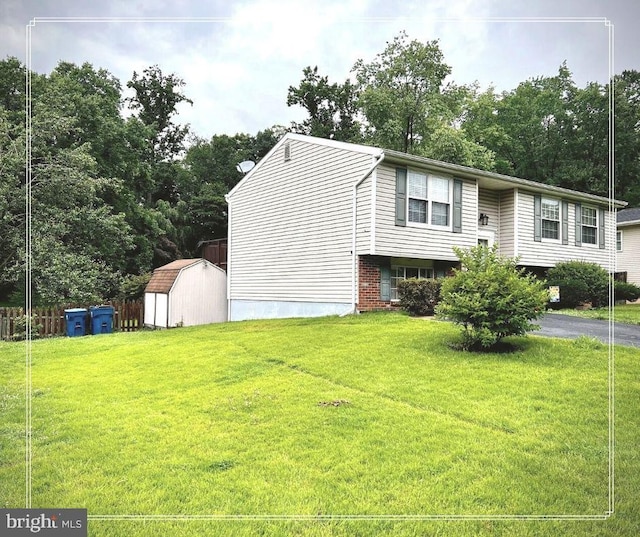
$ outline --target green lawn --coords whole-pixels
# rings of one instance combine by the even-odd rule
[[[332,520],[326,515],[474,515],[492,517],[508,515],[604,516],[609,507],[608,347],[584,338],[573,342],[535,337],[513,339],[522,349],[511,354],[469,354],[451,350],[447,343],[458,336],[452,325],[395,314],[372,314],[355,317],[232,323],[180,329],[33,341],[32,346],[32,506],[86,507],[91,515],[325,515],[319,520],[90,520],[90,536],[195,535],[587,535],[622,536],[640,533],[640,483],[639,350],[616,346],[616,432],[615,515],[605,520]],[[24,409],[25,344],[5,343],[0,344],[0,500],[2,507],[23,507],[25,495]]]
[[[623,304],[614,306],[614,318],[615,322],[634,324],[640,325],[640,303],[636,303],[632,304]],[[564,309],[555,311],[558,313],[596,319],[607,320],[609,319],[609,308],[595,308],[588,310]]]

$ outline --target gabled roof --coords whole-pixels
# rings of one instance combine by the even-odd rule
[[[621,208],[627,205],[625,201],[613,200],[605,197],[529,180],[474,168],[445,162],[429,158],[381,148],[291,133],[286,133],[257,165],[224,197],[229,201],[230,197],[254,175],[271,156],[275,152],[285,143],[290,140],[296,140],[318,145],[351,151],[381,157],[378,164],[384,161],[402,165],[418,164],[463,177],[480,179],[484,185],[498,189],[521,187],[537,192],[548,192],[578,200],[589,200],[602,205],[611,203],[615,208]]]
[[[145,293],[161,293],[165,294],[169,293],[178,276],[182,269],[205,260],[198,258],[196,259],[183,259],[174,261],[161,267],[155,269],[149,282],[145,289]]]
[[[618,225],[629,225],[640,224],[640,208],[628,208],[617,211],[617,221]]]

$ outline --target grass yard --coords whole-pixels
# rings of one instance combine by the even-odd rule
[[[447,346],[458,330],[446,323],[391,314],[369,314],[356,317],[243,322],[171,330],[43,340],[32,342],[32,502],[34,507],[86,507],[91,515],[489,515],[605,515],[609,507],[608,347],[584,338],[574,341],[530,337],[513,339],[522,349],[510,354],[461,353]],[[272,520],[89,520],[90,536],[285,535],[422,535],[631,536],[640,533],[640,413],[640,349],[616,347],[616,432],[615,515],[604,520]],[[25,344],[0,343],[0,507],[22,507],[25,495],[24,398]]]
[[[614,306],[614,321],[616,322],[640,325],[640,303],[635,303],[633,304],[623,304]],[[556,313],[571,315],[588,318],[605,320],[609,320],[609,309],[605,307],[606,308],[595,308],[588,310],[583,310],[567,309],[557,310]]]

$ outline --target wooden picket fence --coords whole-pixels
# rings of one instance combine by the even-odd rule
[[[75,307],[90,308],[85,305],[66,305],[64,306],[38,307],[31,309],[33,335],[40,337],[49,337],[66,335],[65,309]],[[126,332],[135,331],[143,328],[144,318],[144,305],[142,301],[117,301],[104,303],[114,307],[114,313],[113,330]],[[1,307],[0,312],[0,340],[12,340],[20,336],[20,332],[24,332],[24,321],[25,309],[16,307]],[[87,324],[87,333],[90,333],[90,324]]]

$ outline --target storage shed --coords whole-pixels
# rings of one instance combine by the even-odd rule
[[[227,321],[227,288],[225,271],[204,259],[181,259],[155,269],[145,291],[144,322],[146,326],[163,328],[181,326],[188,326]]]

